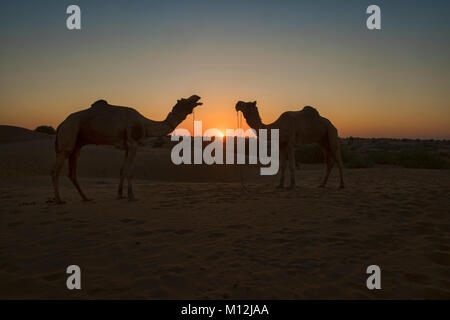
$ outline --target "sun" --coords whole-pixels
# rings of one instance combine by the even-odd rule
[[[225,135],[221,132],[219,135],[220,138],[223,138],[224,136]]]

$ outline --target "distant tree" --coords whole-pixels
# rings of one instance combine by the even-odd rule
[[[43,126],[39,126],[33,131],[44,133],[53,135],[57,133],[56,132],[55,130],[52,126],[48,126],[42,125]]]
[[[353,144],[354,140],[353,136],[350,136],[348,139],[348,144],[351,145]]]

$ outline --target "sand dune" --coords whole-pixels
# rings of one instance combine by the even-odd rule
[[[292,191],[274,189],[277,177],[259,177],[257,168],[245,168],[244,175],[248,192],[241,190],[238,168],[221,166],[175,166],[169,163],[169,150],[145,148],[139,152],[136,162],[136,179],[135,192],[140,201],[115,200],[118,172],[124,153],[108,147],[88,147],[83,149],[80,161],[80,181],[86,192],[95,201],[83,203],[66,177],[62,177],[62,195],[68,204],[54,205],[49,173],[53,158],[53,140],[33,140],[0,145],[0,206],[0,298],[148,298],[152,299],[177,298],[256,298],[294,299],[303,298],[450,298],[450,204],[449,200],[450,174],[448,170],[409,169],[390,167],[346,170],[347,189],[338,189],[337,172],[333,171],[327,188],[316,188],[323,173],[322,165],[304,165],[297,173],[298,188]],[[65,268],[71,264],[78,264],[82,270],[82,291],[67,291]],[[382,291],[369,291],[366,287],[366,266],[377,263],[382,269]]]
[[[15,143],[23,141],[27,141],[44,140],[52,139],[52,136],[47,134],[33,131],[24,128],[12,126],[4,125],[0,125],[0,144],[11,143]]]

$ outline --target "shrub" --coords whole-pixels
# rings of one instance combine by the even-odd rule
[[[450,163],[448,159],[441,157],[438,153],[426,150],[425,148],[418,148],[413,150],[406,150],[400,151],[399,156],[398,164],[403,167],[410,168],[418,168],[441,169],[450,169]]]
[[[385,164],[396,165],[408,168],[418,168],[441,169],[446,169],[450,168],[450,164],[449,160],[442,155],[436,152],[428,150],[422,147],[420,147],[413,149],[405,149],[397,152],[387,151],[380,151],[372,152],[368,155],[372,161],[377,164]]]
[[[378,164],[386,164],[397,165],[399,161],[399,154],[398,152],[388,151],[374,151],[369,153],[369,158],[373,163]]]
[[[56,130],[51,126],[47,126],[43,125],[42,126],[38,126],[34,131],[52,135],[56,134]]]
[[[352,151],[347,145],[343,144],[341,144],[341,152],[343,160],[345,167],[350,168],[368,168],[373,166],[373,163],[369,157],[362,154],[361,153]]]
[[[449,153],[445,151],[438,152],[436,146],[429,141],[426,143],[419,143],[413,140],[408,140],[406,145],[401,146],[382,140],[378,141],[374,150],[361,151],[360,144],[355,143],[355,139],[349,139],[347,143],[341,143],[341,154],[346,168],[367,168],[371,167],[375,164],[386,165],[395,165],[410,168],[446,169],[450,169],[450,160]],[[297,163],[324,163],[324,157],[321,148],[315,144],[299,146],[295,151],[295,155]],[[411,146],[411,142],[416,146]]]
[[[318,145],[314,144],[310,144],[308,145],[304,145],[296,148],[295,155],[296,161],[302,163],[307,163],[311,164],[316,163],[322,163],[325,161],[323,153],[321,149]],[[372,166],[373,164],[369,157],[361,154],[361,153],[352,151],[350,147],[346,144],[341,143],[341,152],[344,163],[346,167],[351,168],[367,168]]]

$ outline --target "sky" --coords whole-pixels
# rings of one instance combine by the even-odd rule
[[[203,120],[203,129],[216,128],[223,130],[236,127],[235,103],[239,100],[256,101],[264,123],[273,122],[283,111],[298,110],[307,105],[313,106],[337,127],[340,136],[450,139],[450,19],[450,2],[445,0],[423,1],[400,0],[392,1],[355,0],[275,1],[188,1],[86,0],[30,1],[18,0],[0,2],[0,123],[33,129],[39,125],[51,125],[55,127],[71,113],[89,107],[91,103],[101,98],[112,104],[133,107],[152,120],[163,120],[178,98],[199,94],[204,104],[196,109],[195,120]],[[76,3],[81,9],[81,30],[68,30],[66,26],[66,7]],[[381,30],[368,30],[366,26],[366,9],[371,3],[381,7]],[[191,115],[179,127],[193,129]]]

